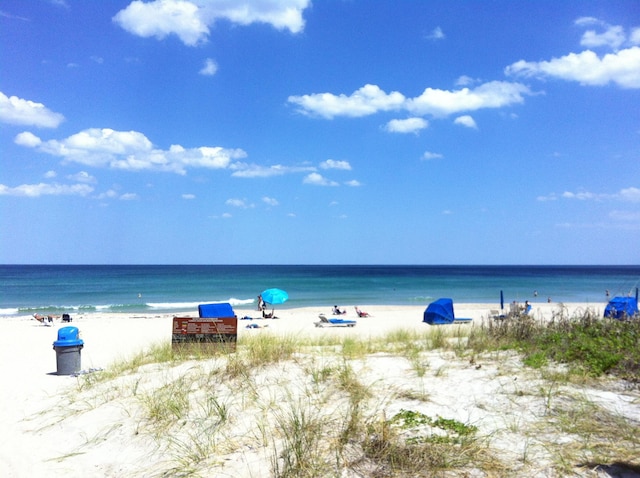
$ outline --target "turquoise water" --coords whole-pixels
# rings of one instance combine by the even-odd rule
[[[439,297],[450,297],[456,302],[499,304],[500,289],[504,291],[505,303],[515,300],[570,302],[606,303],[605,289],[613,296],[634,293],[640,281],[640,266],[307,266],[255,266],[119,265],[115,266],[43,265],[2,265],[0,269],[0,316],[36,313],[91,312],[163,312],[196,310],[198,303],[229,302],[235,306],[255,304],[258,294],[265,289],[275,287],[287,290],[290,300],[277,308],[337,305],[343,306],[384,304],[401,305],[426,305]]]

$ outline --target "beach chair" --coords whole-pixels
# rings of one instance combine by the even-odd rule
[[[357,324],[357,321],[348,319],[344,319],[334,318],[329,319],[323,314],[319,314],[320,321],[314,323],[316,327],[332,326],[336,326],[353,327]]]
[[[497,320],[503,320],[507,317],[506,316],[496,309],[491,309],[489,312],[489,316],[494,319]]]

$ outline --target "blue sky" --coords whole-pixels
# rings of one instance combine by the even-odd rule
[[[405,264],[640,264],[640,7],[637,1],[515,1],[227,0],[87,1],[1,0],[0,9],[0,263]]]

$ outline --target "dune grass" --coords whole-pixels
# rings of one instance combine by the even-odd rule
[[[79,411],[118,401],[135,410],[138,423],[134,431],[155,440],[163,458],[158,476],[211,476],[231,458],[245,464],[238,476],[254,476],[251,463],[257,460],[268,465],[270,477],[315,477],[340,476],[344,469],[358,476],[445,476],[527,474],[527,467],[535,467],[541,452],[550,463],[548,467],[559,475],[575,473],[582,463],[622,463],[639,466],[640,440],[638,425],[569,389],[573,383],[607,379],[605,374],[618,374],[631,388],[638,379],[638,350],[625,352],[639,333],[638,322],[602,321],[587,311],[576,317],[557,315],[548,325],[527,319],[492,323],[476,327],[431,327],[419,332],[398,329],[378,338],[281,336],[265,333],[244,337],[231,354],[171,350],[170,345],[159,345],[129,359],[118,361],[105,371],[78,377],[78,386],[71,400]],[[491,442],[498,438],[473,424],[453,417],[429,414],[432,392],[424,384],[447,377],[446,366],[432,367],[433,353],[450,355],[470,367],[502,360],[508,350],[518,352],[537,379],[534,388],[515,383],[503,390],[513,404],[532,399],[538,412],[534,422],[505,416],[500,434],[518,436],[523,444],[516,460],[506,460]],[[408,389],[389,387],[381,377],[370,378],[369,359],[382,356],[404,365],[415,386]],[[406,405],[390,417],[385,415],[400,402]],[[552,436],[567,436],[559,446]],[[142,377],[134,374],[145,369]]]
[[[473,329],[469,339],[469,347],[475,350],[482,351],[494,349],[516,349],[524,355],[525,364],[537,368],[542,367],[552,362],[568,364],[573,374],[580,375],[586,374],[596,378],[608,373],[635,383],[640,383],[640,349],[637,345],[640,341],[640,319],[624,321],[599,318],[593,310],[588,309],[569,316],[565,308],[561,307],[549,322],[536,320],[528,316],[523,316],[517,319],[491,323],[487,326]]]

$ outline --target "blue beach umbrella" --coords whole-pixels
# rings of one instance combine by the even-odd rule
[[[286,291],[276,288],[272,288],[270,289],[264,290],[261,294],[263,301],[272,305],[278,304],[282,304],[288,300],[288,295]]]

